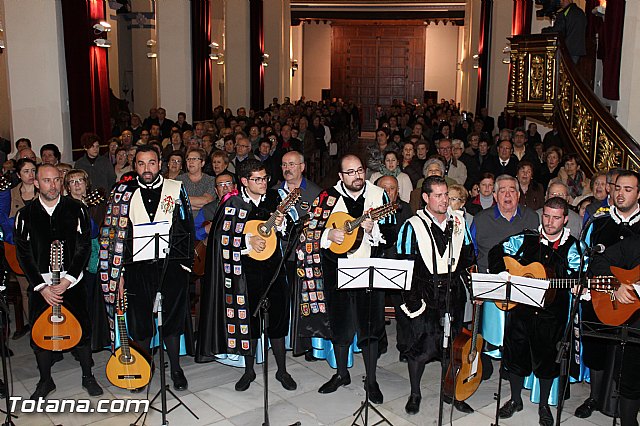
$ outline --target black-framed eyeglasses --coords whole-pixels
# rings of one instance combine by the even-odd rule
[[[342,173],[343,175],[352,176],[353,176],[357,174],[363,174],[365,173],[365,169],[362,167],[359,168],[354,170],[354,169],[343,171],[339,172]]]
[[[263,183],[267,183],[270,178],[271,177],[267,175],[268,176],[259,177],[255,177],[249,178],[247,179],[254,182],[257,184]]]

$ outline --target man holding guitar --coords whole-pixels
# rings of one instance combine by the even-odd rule
[[[252,316],[282,257],[280,245],[286,226],[284,211],[291,206],[283,207],[278,192],[268,188],[269,177],[261,161],[249,158],[239,164],[237,171],[242,187],[239,194],[231,197],[221,204],[214,219],[208,241],[209,253],[211,259],[205,272],[206,287],[211,287],[213,301],[210,313],[202,309],[199,335],[208,337],[198,342],[198,355],[231,354],[244,355],[245,372],[235,386],[236,391],[246,391],[257,376],[254,370],[255,356],[260,330],[259,319]],[[269,293],[269,326],[267,331],[277,366],[276,378],[286,390],[295,390],[297,385],[286,369],[285,337],[289,328],[289,298],[285,270],[281,269]],[[270,240],[275,240],[275,249],[269,254]],[[255,233],[247,231],[252,225],[257,225]],[[297,200],[295,193],[290,200]]]
[[[92,374],[91,369],[91,325],[86,303],[86,291],[83,273],[91,252],[90,221],[86,207],[82,204],[61,196],[62,179],[57,168],[51,165],[41,165],[37,170],[35,184],[40,192],[36,200],[20,210],[16,216],[14,237],[17,247],[18,260],[29,282],[30,308],[29,316],[34,332],[38,332],[37,328],[45,327],[44,333],[52,334],[50,329],[56,324],[60,327],[71,318],[62,317],[56,318],[50,315],[51,307],[62,306],[68,310],[81,326],[76,330],[70,330],[69,334],[81,334],[80,341],[76,347],[82,370],[82,385],[92,397],[102,395],[103,391]],[[38,347],[32,337],[31,345],[35,354],[40,376],[35,392],[31,395],[31,399],[46,398],[56,387],[51,377],[52,351]],[[52,268],[51,249],[54,240],[62,243],[61,263],[58,256],[59,268]],[[60,271],[58,276],[54,278],[51,271]]]
[[[422,185],[422,198],[427,205],[404,224],[400,230],[397,245],[398,257],[415,260],[411,289],[403,295],[405,302],[401,307],[410,319],[411,334],[407,346],[407,353],[411,393],[404,409],[409,414],[419,413],[421,399],[420,382],[427,362],[438,360],[446,364],[450,358],[448,353],[443,353],[443,340],[444,330],[441,321],[444,317],[446,305],[449,258],[453,255],[452,278],[449,297],[452,320],[452,337],[455,338],[462,326],[466,300],[465,282],[463,276],[475,260],[474,249],[462,212],[450,210],[447,183],[442,176],[430,176],[425,179]],[[467,413],[474,411],[466,402],[454,400],[454,406],[460,411]]]
[[[640,178],[636,172],[625,170],[619,173],[610,194],[612,204],[608,212],[596,213],[585,232],[585,242],[592,247],[601,244],[605,249],[603,254],[594,254],[590,261],[589,268],[589,275],[611,275],[611,265],[631,269],[639,264],[640,260],[637,241],[640,234],[640,207],[638,203],[640,196],[639,186]],[[588,418],[595,409],[612,414],[615,412],[606,384],[605,369],[614,347],[609,341],[592,337],[583,337],[583,360],[590,369],[591,381],[590,397],[576,409],[576,418]],[[636,344],[627,343],[623,360],[620,405],[620,415],[623,425],[634,425],[640,402],[640,357]],[[622,284],[613,294],[616,303],[626,306],[639,303],[633,288],[630,284]],[[599,322],[604,317],[594,312],[595,301],[594,296],[599,296],[592,292],[593,303],[582,298],[582,321]],[[640,323],[634,318],[628,322],[632,327],[640,327]],[[640,281],[640,277],[634,276],[630,282]],[[612,371],[617,375],[618,365]]]
[[[554,422],[548,403],[553,380],[559,376],[559,364],[555,362],[558,342],[562,339],[563,330],[569,316],[569,284],[562,289],[549,290],[544,299],[544,308],[537,308],[526,305],[516,305],[507,316],[504,337],[503,366],[508,373],[512,397],[500,409],[499,414],[500,418],[511,418],[515,412],[523,410],[521,394],[525,378],[533,372],[539,380],[540,389],[539,416],[539,425],[552,426]],[[551,276],[533,276],[533,278],[552,278],[559,279],[572,278],[578,273],[582,252],[578,246],[578,241],[570,234],[570,230],[565,227],[568,221],[568,203],[560,197],[552,197],[545,202],[541,216],[542,223],[537,231],[527,230],[509,237],[494,247],[489,253],[488,259],[490,273],[497,273],[507,270],[513,275],[530,276],[526,269],[527,265],[535,263],[541,264]],[[508,256],[524,266],[522,272],[506,266],[504,256]]]
[[[374,290],[370,296],[361,290],[337,290],[338,258],[360,258],[379,257],[380,245],[384,240],[377,221],[373,221],[367,213],[383,206],[388,199],[383,189],[365,181],[366,170],[360,158],[354,155],[345,155],[340,162],[339,181],[335,186],[322,192],[313,204],[313,218],[303,232],[297,254],[299,262],[297,272],[300,279],[301,302],[298,311],[301,330],[322,328],[315,337],[330,337],[335,350],[337,373],[319,389],[319,393],[331,393],[352,382],[347,368],[349,348],[357,331],[359,345],[362,350],[368,381],[365,385],[368,389],[370,402],[379,404],[383,403],[383,395],[376,380],[376,367],[378,355],[378,343],[384,332],[384,291]],[[344,227],[330,226],[331,216],[337,214],[348,215],[360,224],[349,231]],[[344,243],[357,236],[363,238],[346,247]],[[369,334],[368,323],[369,313],[371,318],[371,333]],[[307,329],[305,323],[311,324]]]

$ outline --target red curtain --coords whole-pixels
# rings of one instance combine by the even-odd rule
[[[95,23],[105,19],[105,0],[86,0],[84,1],[61,1],[63,24],[65,55],[69,101],[72,142],[73,149],[81,149],[80,138],[83,133],[88,132],[96,133],[105,141],[111,136],[111,127],[109,113],[109,81],[107,59],[107,49],[96,46],[93,42],[96,37],[93,27]],[[74,152],[74,159],[84,154],[80,151]]]
[[[209,0],[195,0],[190,2],[191,6],[192,69],[193,75],[192,82],[193,96],[193,109],[192,113],[194,121],[201,121],[213,118],[212,102],[213,104],[212,69],[213,63],[209,57],[211,38],[211,5]]]
[[[482,107],[487,107],[487,103],[489,86],[489,73],[490,63],[489,58],[491,47],[492,19],[493,5],[493,0],[482,0],[481,3],[480,30],[478,52],[478,86],[476,108],[476,116]]]
[[[531,28],[533,4],[532,0],[514,0],[512,19],[512,28],[511,35],[527,35],[531,34]]]
[[[605,14],[604,23],[600,32],[601,36],[600,43],[602,47],[603,57],[603,76],[602,83],[603,97],[613,100],[620,100],[619,90],[621,57],[626,0],[617,0],[615,1],[608,1]],[[589,9],[586,13],[590,13]]]
[[[262,65],[264,52],[264,39],[263,0],[250,0],[250,73],[251,107],[255,110],[260,110],[264,108],[264,66]]]

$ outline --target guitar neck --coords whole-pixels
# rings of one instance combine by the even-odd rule
[[[130,355],[129,343],[126,326],[124,314],[118,316],[118,322],[119,336],[121,348],[124,356],[128,358]]]
[[[481,305],[477,304],[476,303],[474,307],[473,320],[473,327],[472,340],[471,344],[470,349],[471,352],[475,351],[479,329],[479,320]]]
[[[347,224],[348,229],[345,229],[350,232],[357,228],[363,221],[369,218],[374,221],[378,221],[394,212],[396,208],[395,204],[387,204],[371,210],[370,210],[358,218]]]
[[[52,271],[52,286],[56,286],[59,285],[60,281],[60,272],[58,271]],[[61,313],[61,309],[59,305],[53,305],[52,307],[52,311],[53,315],[59,317]]]

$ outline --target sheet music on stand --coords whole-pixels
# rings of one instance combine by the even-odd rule
[[[136,262],[148,260],[156,260],[165,258],[168,252],[171,223],[167,221],[155,222],[133,225],[133,261]],[[156,247],[155,237],[157,233],[158,237],[158,247]]]
[[[409,290],[411,286],[414,262],[409,260],[402,260],[378,258],[373,259],[369,258],[355,259],[340,258],[338,261],[338,289],[358,289],[369,288],[370,284],[370,273],[373,274],[373,278],[372,287],[377,289],[400,290]],[[370,268],[374,268],[371,273]]]
[[[543,307],[543,301],[546,290],[549,288],[549,281],[543,279],[523,277],[512,275],[505,271],[498,274],[494,274],[472,273],[472,288],[474,298],[503,301],[507,299],[507,283],[510,283],[511,292],[508,298],[509,302],[520,303],[535,307]]]

